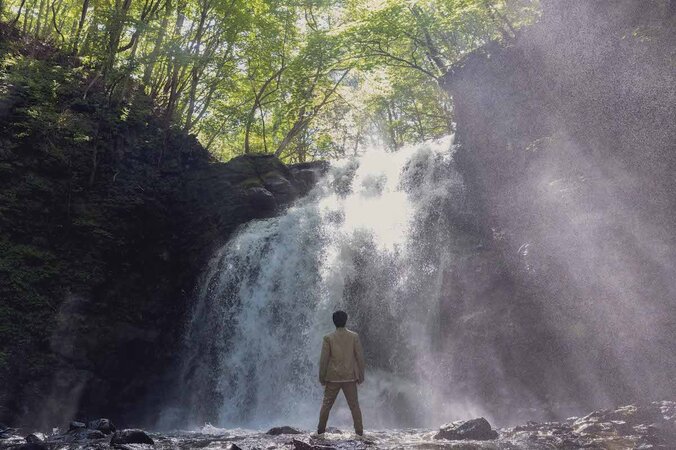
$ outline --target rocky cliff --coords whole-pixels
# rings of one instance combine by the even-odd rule
[[[577,1],[542,1],[543,14],[539,22],[522,30],[510,43],[493,43],[467,56],[445,77],[443,84],[453,97],[459,147],[454,157],[465,183],[476,227],[484,237],[485,247],[478,252],[492,261],[489,267],[505,269],[483,280],[482,308],[485,323],[500,325],[485,328],[482,337],[467,337],[472,331],[461,326],[449,333],[455,351],[466,353],[468,367],[477,367],[471,373],[457,375],[456,382],[468,377],[486,380],[475,396],[496,405],[533,405],[532,416],[543,406],[552,418],[582,408],[591,408],[639,398],[669,398],[676,395],[673,379],[676,374],[676,316],[673,302],[676,292],[676,177],[676,9],[673,1]],[[448,305],[456,303],[460,286],[474,286],[471,269],[449,274]],[[474,363],[489,358],[491,364]]]
[[[181,330],[184,313],[199,273],[214,249],[222,244],[238,225],[255,218],[272,215],[308,190],[321,166],[309,165],[288,168],[273,156],[246,155],[224,164],[217,162],[191,137],[163,126],[145,95],[133,92],[125,102],[113,103],[77,61],[39,43],[28,41],[3,28],[0,56],[3,60],[0,111],[0,421],[40,426],[53,425],[69,418],[108,415],[118,421],[140,423],[140,405],[153,401],[152,392],[159,393]]]

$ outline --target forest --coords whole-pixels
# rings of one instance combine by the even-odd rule
[[[493,40],[508,42],[518,33],[518,29],[538,16],[538,1],[526,0],[168,0],[6,0],[0,3],[0,17],[26,36],[55,47],[72,56],[79,74],[87,79],[87,89],[103,88],[110,103],[126,111],[152,108],[167,129],[172,128],[196,135],[203,146],[219,159],[226,160],[244,153],[271,153],[290,163],[353,155],[377,140],[392,149],[446,135],[453,131],[452,101],[437,83],[465,55]],[[1,64],[6,68],[31,64],[30,59],[9,54]],[[139,98],[139,92],[151,97],[152,103]]]

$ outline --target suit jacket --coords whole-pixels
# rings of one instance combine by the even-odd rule
[[[328,382],[343,382],[354,381],[363,382],[364,378],[364,360],[363,351],[358,334],[343,327],[339,327],[331,334],[324,336],[323,341],[319,369],[319,379],[321,384]]]

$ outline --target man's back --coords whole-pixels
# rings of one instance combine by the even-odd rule
[[[320,379],[321,383],[330,382],[364,381],[364,363],[363,352],[358,334],[343,327],[339,327],[334,332],[324,336],[320,364]]]
[[[324,387],[324,395],[318,424],[317,433],[321,434],[325,432],[330,411],[338,394],[342,389],[352,415],[356,434],[363,435],[363,426],[361,412],[359,405],[357,384],[364,382],[364,361],[363,352],[358,334],[346,329],[347,315],[344,311],[336,311],[333,315],[333,321],[337,331],[323,337],[322,347],[319,368],[319,381]]]

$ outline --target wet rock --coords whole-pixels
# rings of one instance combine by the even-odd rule
[[[676,440],[676,423],[676,402],[663,401],[640,406],[630,405],[611,410],[600,410],[579,418],[575,417],[567,420],[567,424],[555,422],[540,423],[532,422],[503,431],[503,437],[511,442],[517,442],[525,448],[656,448],[664,449],[671,448]]]
[[[85,428],[71,428],[67,433],[50,437],[46,440],[49,442],[70,443],[75,443],[88,441],[93,440],[104,439],[105,435],[101,431],[97,430],[93,430]]]
[[[154,444],[154,442],[143,430],[137,429],[126,429],[124,430],[116,431],[113,435],[111,439],[111,445],[128,444]]]
[[[116,427],[109,419],[105,418],[99,418],[88,423],[88,428],[95,430],[99,430],[105,434],[110,434],[116,431]]]
[[[33,443],[42,443],[43,441],[44,440],[37,435],[35,434],[31,434],[25,437],[26,442],[30,444]]]
[[[268,214],[277,209],[277,201],[271,192],[264,188],[260,187],[252,187],[246,191],[247,198],[252,209],[260,214]]]
[[[86,424],[82,422],[74,421],[72,421],[69,425],[69,431],[77,430],[80,429],[84,429],[86,428]]]
[[[271,435],[294,434],[302,434],[302,431],[299,430],[295,428],[288,426],[282,426],[278,427],[274,427],[269,430],[268,430],[266,434]]]
[[[309,167],[301,167],[297,168],[293,167],[291,169],[295,177],[297,186],[301,195],[308,193],[326,171],[324,167],[311,168]],[[324,166],[328,169],[328,164]]]
[[[243,450],[239,446],[233,443],[231,443],[227,448],[227,450]]]
[[[433,437],[436,439],[459,440],[489,440],[498,438],[498,433],[492,429],[487,420],[482,417],[465,421],[458,421],[442,426],[439,432]]]
[[[43,443],[28,443],[17,446],[11,448],[14,450],[46,450],[49,448]]]
[[[337,448],[330,445],[319,444],[313,443],[308,443],[293,438],[294,449],[299,450],[337,450]]]
[[[278,173],[273,173],[263,178],[265,188],[273,194],[279,203],[286,204],[292,202],[299,194],[298,190],[289,180]]]
[[[10,437],[12,432],[15,430],[1,423],[0,424],[0,439],[6,439]]]

